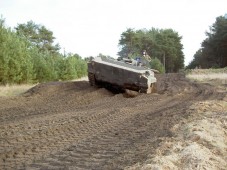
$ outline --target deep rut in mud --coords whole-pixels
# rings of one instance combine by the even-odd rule
[[[220,93],[216,92],[215,88],[209,85],[192,83],[180,74],[167,74],[158,76],[158,93],[148,95],[142,94],[134,98],[126,98],[121,94],[113,94],[105,89],[101,89],[90,87],[88,82],[84,81],[78,82],[59,82],[42,84],[38,85],[19,97],[5,98],[0,98],[0,169],[121,169],[139,162],[145,161],[147,157],[153,153],[161,141],[173,137],[169,129],[177,123],[185,119],[189,116],[187,110],[194,101],[210,99],[221,99],[225,97],[226,93]]]

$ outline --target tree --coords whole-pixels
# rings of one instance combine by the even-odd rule
[[[188,69],[192,69],[199,68],[201,67],[201,63],[205,63],[203,62],[202,53],[202,49],[200,49],[194,54],[193,58],[194,56],[193,62],[192,60],[186,68]]]
[[[157,34],[155,39],[156,43],[156,49],[155,47],[156,52],[156,56],[161,62],[162,60],[163,65],[165,65],[166,72],[176,72],[180,69],[184,67],[184,56],[182,50],[183,50],[183,46],[181,43],[181,38],[183,38],[179,36],[177,32],[176,32],[171,29],[167,29],[163,30],[163,29],[158,31],[160,32]]]
[[[7,42],[6,44],[8,37],[8,32],[6,28],[5,30],[4,21],[5,23],[4,19],[1,18],[0,21],[0,81],[2,84],[6,84],[7,80],[7,74],[9,69],[8,65],[9,59],[9,57],[7,53]]]
[[[160,73],[165,73],[165,69],[163,65],[159,59],[155,57],[150,63],[152,69],[158,70]]]
[[[55,36],[54,38],[53,33],[53,32],[47,29],[45,26],[36,24],[32,21],[29,21],[25,24],[17,24],[19,25],[15,28],[18,35],[26,39],[28,39],[31,44],[31,45],[35,45],[39,50],[40,52],[44,52],[47,51],[51,53],[58,53],[60,49],[59,43],[54,45]]]
[[[86,61],[81,58],[78,54],[71,54],[65,57],[58,52],[58,48],[54,48],[53,41],[54,40],[52,32],[48,30],[43,26],[39,26],[31,22],[24,24],[19,25],[17,31],[11,30],[10,28],[6,28],[4,24],[4,19],[0,18],[0,84],[11,84],[15,83],[19,84],[24,83],[32,83],[62,80],[67,80],[75,78],[78,78],[87,74],[87,66]]]
[[[11,29],[7,29],[4,25],[4,20],[0,18],[0,82],[1,84],[14,83],[26,83],[30,81],[32,77],[33,71],[33,67],[31,63],[31,57],[28,52],[27,45],[27,41],[19,38],[16,34],[15,32],[11,31]]]
[[[202,46],[198,54],[198,50],[196,53],[193,60],[189,65],[188,68],[192,68],[200,66],[203,68],[220,67],[226,67],[227,65],[227,19],[222,16],[218,16],[220,17],[217,17],[215,22],[210,28],[209,32],[206,32],[206,39],[202,42]]]
[[[70,53],[63,59],[62,66],[61,79],[64,80],[79,78],[86,75],[87,73],[87,65],[86,61],[81,58],[78,54],[74,54]]]
[[[134,30],[129,28],[130,29],[128,29],[124,32],[121,34],[121,39],[119,41],[119,45],[121,48],[121,52],[120,50],[118,54],[122,57],[131,57],[138,51],[136,50],[138,49],[134,48],[137,43],[138,39],[137,40],[136,34]]]
[[[144,50],[146,50],[147,54],[153,58],[155,58],[155,57],[161,61],[166,67],[166,72],[176,72],[180,69],[184,67],[184,56],[182,51],[183,47],[181,43],[181,37],[178,35],[179,34],[171,29],[161,29],[161,30],[153,28],[149,30],[144,29],[142,30],[138,30],[128,29],[124,32],[121,34],[121,38],[119,41],[119,45],[121,49],[118,54],[122,57],[127,57],[134,58],[141,55]]]

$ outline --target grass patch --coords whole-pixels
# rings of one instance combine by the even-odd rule
[[[206,73],[200,74],[202,73],[198,74],[192,73],[193,74],[188,74],[187,76],[188,78],[200,81],[208,80],[217,79],[223,80],[227,80],[227,73],[210,73],[204,74]]]
[[[186,77],[192,79],[192,80],[201,81],[206,81],[219,80],[223,82],[223,84],[226,84],[227,82],[227,66],[226,68],[220,69],[199,69],[187,70],[186,73]]]
[[[12,85],[0,86],[0,96],[8,96],[6,97],[13,96],[17,96],[25,92],[29,89],[35,85],[24,84],[26,85]]]
[[[3,85],[1,86],[0,84],[0,97],[3,96],[9,97],[12,96],[17,96],[25,92],[36,85],[37,84],[25,84],[21,85],[9,85],[3,86]],[[88,81],[88,77],[86,76],[87,77],[78,78],[80,79],[70,80],[73,81]]]
[[[186,74],[227,74],[227,67],[219,69],[190,69],[186,70]]]

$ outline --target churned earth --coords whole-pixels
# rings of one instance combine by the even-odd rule
[[[40,84],[32,88],[22,95],[15,97],[0,97],[0,169],[123,169],[225,169],[227,160],[227,98],[226,85],[217,86],[206,83],[198,83],[190,81],[182,74],[157,75],[157,93],[151,94],[141,94],[131,99],[124,94],[115,94],[103,88],[91,87],[87,81],[65,82],[55,82]]]

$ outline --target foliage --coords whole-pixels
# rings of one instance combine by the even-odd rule
[[[150,63],[151,68],[157,70],[161,73],[165,73],[165,69],[163,65],[159,59],[155,57]]]
[[[60,48],[59,44],[53,45],[55,37],[53,36],[53,32],[49,30],[44,26],[35,24],[33,21],[30,21],[25,24],[18,24],[18,26],[14,29],[16,29],[16,33],[20,36],[26,39],[33,45],[37,46],[37,47],[41,52],[48,51],[51,53],[59,53],[57,52],[61,49]]]
[[[13,32],[9,29],[4,28],[4,21],[2,18],[0,21],[0,81],[2,84],[11,83],[19,83],[30,82],[28,81],[32,79],[32,71],[33,67],[31,63],[31,57],[29,54],[27,47],[27,42],[23,40],[22,40]]]
[[[218,16],[220,17],[217,17],[215,23],[210,27],[210,31],[205,33],[207,37],[202,43],[202,48],[200,49],[195,53],[193,61],[189,64],[187,68],[189,69],[198,68],[222,68],[227,66],[227,19],[222,16]]]
[[[135,56],[141,56],[141,55],[145,49],[147,53],[147,54],[153,58],[156,58],[160,60],[166,68],[165,67],[166,72],[176,72],[180,69],[184,67],[184,56],[182,51],[183,47],[181,43],[181,37],[178,35],[179,34],[171,29],[157,29],[153,28],[149,30],[141,30],[127,29],[126,31],[121,34],[121,37],[119,41],[119,45],[121,49],[118,54],[122,57],[126,57],[135,58]]]
[[[62,62],[62,71],[60,75],[61,79],[64,80],[79,78],[80,78],[85,75],[85,74],[87,71],[87,65],[85,61],[81,59],[81,57],[77,54],[72,54],[70,53]]]
[[[16,32],[10,29],[5,27],[4,23],[4,19],[0,19],[0,84],[12,84],[33,83],[50,81],[57,80],[67,80],[81,77],[87,74],[87,68],[86,61],[82,59],[79,55],[75,54],[69,54],[65,56],[59,53],[59,46],[53,45],[53,39],[54,41],[53,33],[45,28],[44,26],[37,25],[31,21],[26,24],[21,24],[16,28]]]
[[[87,62],[91,61],[91,60],[95,58],[92,56],[89,57],[85,57],[84,60]]]

